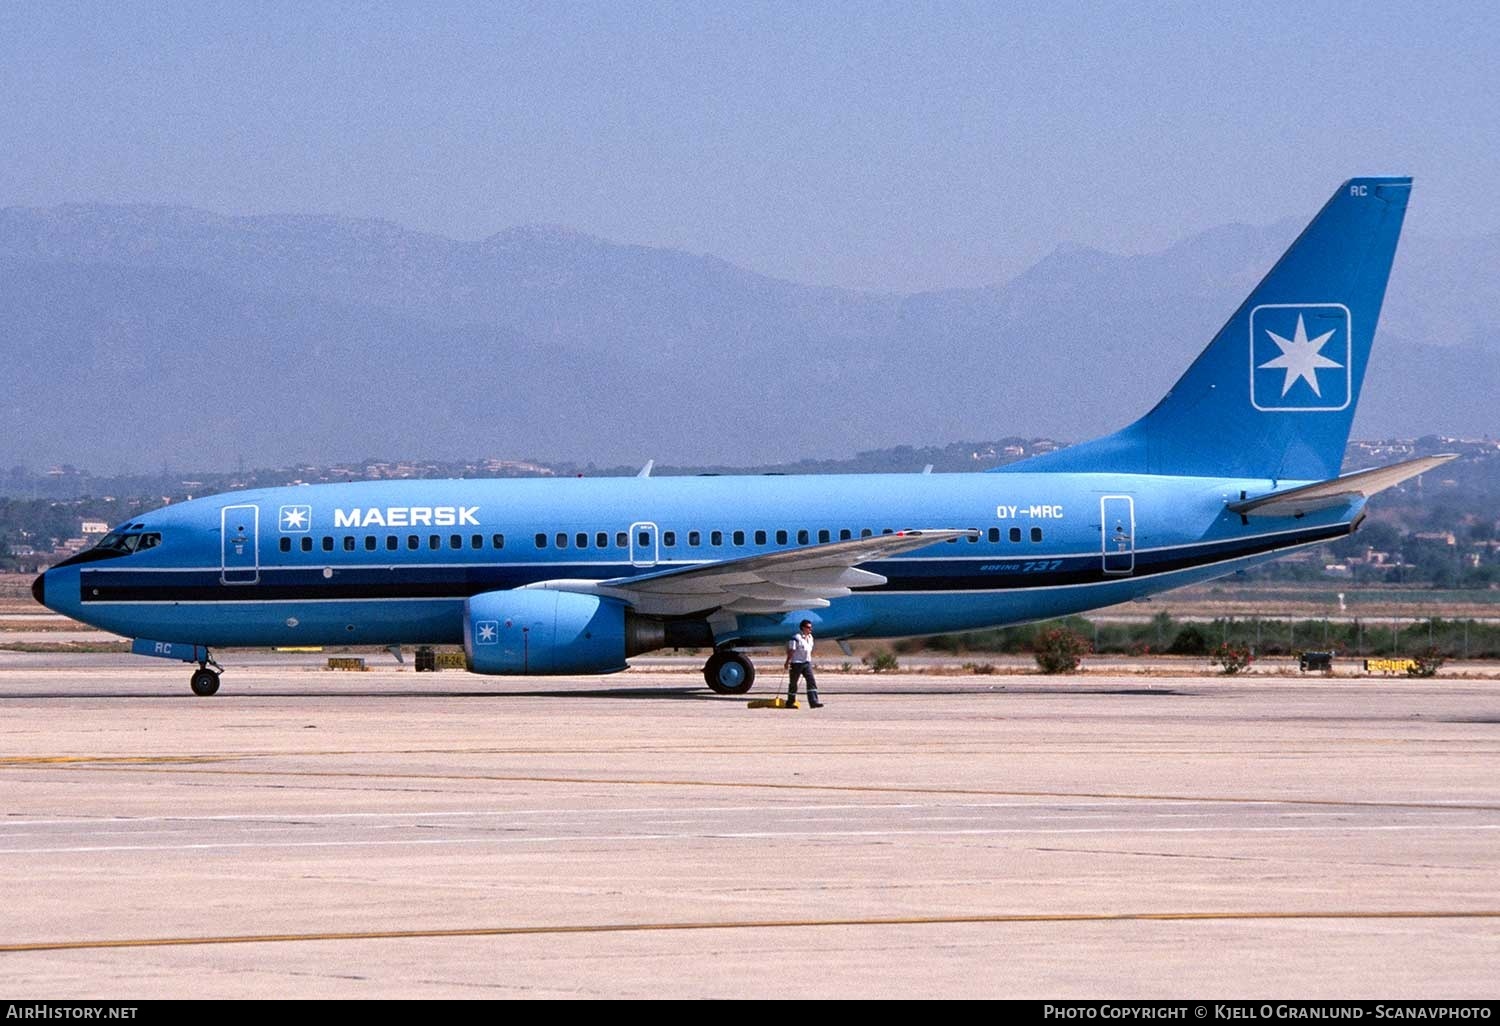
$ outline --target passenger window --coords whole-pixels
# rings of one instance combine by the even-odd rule
[[[353,552],[356,548],[356,542],[354,536],[343,536],[343,549],[348,552]]]
[[[585,549],[588,547],[589,535],[585,532],[578,532],[575,537],[575,547],[581,549]]]
[[[285,536],[280,539],[279,546],[281,552],[286,553],[291,552],[291,539]]]
[[[1001,538],[1001,533],[999,527],[991,527],[988,531],[988,541],[991,543],[998,543]]]
[[[597,548],[604,549],[609,547],[609,537],[607,532],[600,531],[595,534],[595,544]]]
[[[980,540],[981,534],[980,529],[974,528],[976,529],[969,529],[968,540],[971,543],[976,543]]]
[[[399,538],[394,535],[386,537],[386,549],[390,551],[396,551],[399,546]]]
[[[717,547],[723,545],[723,532],[716,530],[710,533],[710,544]]]
[[[754,536],[756,545],[765,545],[767,541],[767,532],[763,530],[756,530]]]
[[[330,536],[324,536],[322,539],[322,550],[325,552],[332,552],[334,548],[334,539]]]
[[[786,545],[788,541],[788,532],[785,530],[778,530],[776,533],[776,541],[778,545]]]
[[[733,532],[732,538],[734,546],[745,546],[745,533],[741,530],[737,530]]]
[[[433,534],[428,537],[428,549],[435,551],[441,549],[441,536]]]
[[[852,533],[851,529],[841,529],[839,533],[839,537],[841,541],[850,540],[852,539]]]
[[[450,549],[457,550],[463,548],[463,539],[461,535],[457,534],[452,534],[449,539],[449,545]]]
[[[666,531],[662,533],[662,541],[664,546],[669,547],[675,547],[676,536],[674,531]]]
[[[701,544],[701,536],[699,531],[690,531],[688,535],[688,545],[691,547],[699,547]]]
[[[564,532],[557,532],[554,539],[556,547],[560,549],[566,549],[568,546],[568,535]]]
[[[1017,543],[1021,541],[1021,531],[1019,527],[1011,527],[1008,532],[1008,538],[1010,542]]]
[[[364,536],[364,548],[368,551],[375,551],[377,542],[375,536]]]
[[[547,546],[547,538],[545,533],[537,533],[535,536],[535,545],[537,549],[545,549]]]
[[[886,528],[881,531],[881,535],[891,535],[895,533],[894,529]]]
[[[471,536],[470,543],[472,549],[482,549],[484,540],[482,535],[475,534]]]
[[[651,535],[649,531],[642,531],[638,533],[637,542],[637,546],[643,549],[648,549],[651,545]]]
[[[420,537],[414,534],[412,534],[407,536],[407,548],[414,551],[420,548]]]
[[[494,549],[504,549],[504,534],[498,533],[492,536],[491,542]]]
[[[861,538],[867,538],[872,536],[873,532],[871,529],[866,528],[861,530],[860,534]]]
[[[300,547],[302,552],[311,552],[313,548],[312,538],[309,536],[304,536],[301,540]]]
[[[820,529],[818,533],[818,540],[820,544],[827,543],[831,541],[831,532],[826,529]]]
[[[1042,541],[1043,537],[1042,529],[1038,527],[1033,527],[1030,531],[1030,537],[1032,542],[1037,543]]]
[[[615,545],[619,548],[626,548],[628,545],[628,532],[622,531],[616,533]]]

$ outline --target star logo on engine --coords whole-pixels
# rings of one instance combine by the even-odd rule
[[[474,624],[475,640],[476,644],[493,644],[498,641],[498,621],[479,621]]]

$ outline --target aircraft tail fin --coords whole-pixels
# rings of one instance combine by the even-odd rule
[[[1114,434],[1003,467],[997,471],[1095,471],[1322,481],[1338,476],[1409,197],[1411,178],[1356,178],[1343,184],[1167,394],[1147,415]]]

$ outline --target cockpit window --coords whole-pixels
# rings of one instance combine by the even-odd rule
[[[116,531],[107,535],[93,548],[97,551],[123,555],[156,547],[162,541],[160,532],[134,533],[130,531]]]
[[[56,564],[57,568],[126,556],[158,546],[162,537],[160,532],[142,532],[138,530],[142,525],[132,525],[109,533],[94,546]]]

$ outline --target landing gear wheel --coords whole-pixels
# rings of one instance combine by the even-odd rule
[[[705,680],[712,691],[724,695],[739,695],[748,692],[752,687],[755,677],[755,669],[749,659],[737,652],[731,651],[718,651],[708,661],[704,668]]]
[[[201,666],[191,677],[190,685],[194,694],[203,697],[212,696],[218,691],[220,684],[220,675],[216,672]]]

